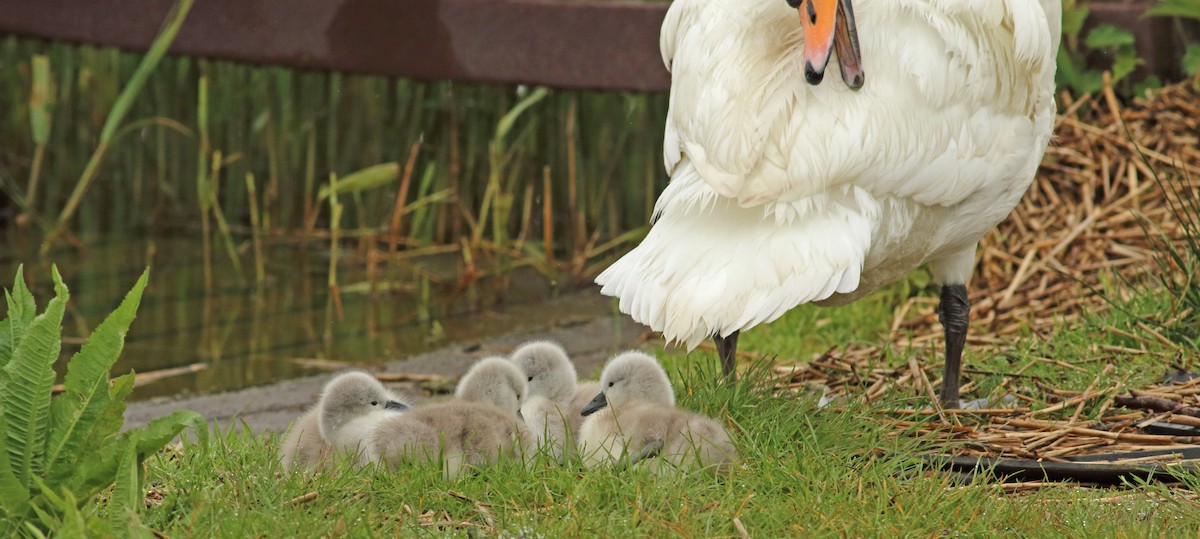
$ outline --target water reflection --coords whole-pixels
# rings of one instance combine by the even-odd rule
[[[405,284],[400,291],[372,294],[342,293],[343,320],[330,320],[327,281],[328,251],[279,244],[269,249],[268,280],[261,288],[254,285],[252,269],[240,280],[225,257],[213,253],[214,291],[205,293],[200,241],[188,237],[102,241],[81,252],[64,248],[51,257],[73,293],[64,327],[63,361],[77,350],[82,340],[118,303],[148,264],[152,269],[151,280],[114,373],[155,371],[193,366],[194,372],[168,377],[135,389],[134,398],[235,389],[318,372],[320,360],[366,363],[397,359],[453,343],[505,333],[512,325],[496,310],[468,313],[463,301],[449,302],[445,287],[431,286],[432,298],[424,310],[433,316],[421,316],[419,286],[414,286],[416,270],[453,283],[456,270],[453,258],[426,258],[417,265],[395,265],[381,272],[381,279]],[[543,279],[532,272],[517,271],[504,295],[507,307],[544,300],[550,292]],[[41,306],[53,295],[48,264],[26,262],[25,274]],[[34,259],[14,252],[32,252],[11,247],[0,250],[0,276],[8,289],[18,263]],[[343,287],[366,280],[361,264],[353,263],[339,267],[339,279]],[[544,313],[547,318],[600,314],[604,303],[581,302],[576,313]],[[497,294],[484,282],[481,295]]]

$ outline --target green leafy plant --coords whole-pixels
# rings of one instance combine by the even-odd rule
[[[1145,16],[1172,16],[1190,18],[1200,20],[1200,0],[1159,0],[1158,4],[1146,10]]]
[[[1089,68],[1088,58],[1095,52],[1103,52],[1111,61],[1106,70],[1111,72],[1112,84],[1116,85],[1123,80],[1144,62],[1138,55],[1134,45],[1134,37],[1130,32],[1111,25],[1101,25],[1093,28],[1081,39],[1084,24],[1089,14],[1089,9],[1075,0],[1064,0],[1062,25],[1063,41],[1058,53],[1056,81],[1059,87],[1069,87],[1078,94],[1092,93],[1104,87],[1102,71]]]
[[[1191,43],[1188,46],[1182,59],[1182,68],[1194,78],[1200,78],[1200,43]]]
[[[148,278],[147,270],[113,313],[99,325],[79,351],[69,360],[61,394],[52,397],[56,376],[53,367],[61,351],[61,325],[70,293],[55,267],[53,274],[55,295],[41,314],[35,314],[36,304],[19,268],[11,291],[6,291],[7,318],[0,322],[0,535],[7,537],[20,533],[42,536],[45,531],[59,530],[64,536],[106,534],[136,528],[136,510],[141,504],[142,462],[190,426],[202,438],[207,432],[203,417],[193,412],[179,412],[157,419],[146,426],[121,433],[126,398],[134,386],[133,372],[110,381],[108,374],[123,348],[125,335],[135,315]],[[106,505],[110,523],[80,508],[114,483]]]
[[[1200,21],[1200,0],[1160,0],[1156,5],[1150,8],[1145,12],[1146,16],[1180,17]],[[1188,44],[1181,61],[1181,68],[1200,85],[1200,43],[1194,42]]]

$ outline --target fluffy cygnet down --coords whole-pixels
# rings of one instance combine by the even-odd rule
[[[374,424],[367,447],[367,456],[370,461],[392,465],[411,460],[442,462],[444,477],[455,478],[467,467],[483,467],[501,458],[509,457],[522,458],[526,447],[532,447],[533,438],[521,420],[519,409],[526,392],[526,381],[514,365],[501,358],[488,358],[478,361],[459,382],[454,401],[423,406],[401,415],[385,418]]]
[[[371,375],[361,372],[348,372],[334,378],[326,384],[317,405],[297,419],[281,445],[280,452],[281,464],[285,470],[316,465],[324,461],[332,448],[336,447],[356,454],[370,423],[374,418],[383,417],[407,410],[408,406],[400,396],[388,390]]]
[[[564,349],[556,343],[549,341],[532,341],[521,346],[511,354],[510,359],[525,375],[530,395],[539,395],[556,402],[565,402],[573,397],[577,377],[576,370]]]
[[[521,407],[528,390],[526,381],[520,370],[510,363],[499,357],[487,357],[476,362],[462,377],[456,387],[455,400],[494,406],[505,412],[519,416]]]
[[[584,405],[596,394],[598,386],[593,382],[577,385],[577,373],[565,350],[556,343],[548,341],[534,341],[522,345],[511,354],[510,359],[525,375],[529,390],[529,396],[522,408],[523,418],[535,437],[537,446],[548,451],[557,460],[561,462],[568,448],[572,448],[584,418],[580,413]]]
[[[726,469],[737,459],[737,452],[729,436],[719,423],[709,417],[676,408],[674,404],[674,394],[666,374],[655,358],[641,352],[631,351],[616,356],[605,366],[600,379],[601,392],[581,411],[587,418],[582,425],[579,438],[579,451],[587,467],[623,462],[627,465],[650,465],[662,469],[686,470],[696,468],[718,471]]]
[[[330,447],[319,432],[319,411],[315,405],[296,419],[280,445],[280,461],[284,471],[289,471],[297,467],[313,467],[325,461]]]
[[[533,437],[534,448],[539,451],[546,451],[555,461],[562,462],[565,454],[565,450],[568,438],[568,421],[565,416],[567,412],[561,409],[559,405],[543,396],[533,395],[526,400],[521,409],[522,417]]]
[[[322,435],[319,426],[320,408],[319,402],[297,418],[294,422],[280,446],[280,457],[282,468],[286,471],[299,467],[307,468],[316,466],[327,461],[330,445]],[[410,406],[405,397],[399,394],[383,388],[387,401],[392,403],[390,411],[397,413],[406,409]]]

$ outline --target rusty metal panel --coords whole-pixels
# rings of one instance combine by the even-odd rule
[[[201,0],[197,1],[171,49],[171,53],[291,67],[485,83],[546,85],[559,88],[652,91],[666,91],[670,80],[658,52],[658,32],[668,4],[533,0]],[[144,51],[151,42],[174,0],[0,0],[0,32]]]

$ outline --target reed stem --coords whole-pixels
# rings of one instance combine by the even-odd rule
[[[245,178],[250,215],[252,240],[255,259],[255,273],[257,286],[261,290],[265,282],[265,261],[263,256],[262,241],[262,231],[260,227],[260,220],[257,190],[253,173],[247,172]]]
[[[163,27],[127,84],[122,90],[108,115],[101,133],[99,142],[54,226],[42,244],[39,253],[43,258],[47,255],[63,232],[81,202],[89,186],[96,176],[113,136],[152,72],[166,52],[178,32],[192,5],[194,0],[178,0],[169,13]]]

